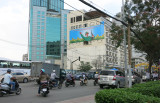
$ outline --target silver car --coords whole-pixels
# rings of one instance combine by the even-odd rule
[[[118,70],[102,70],[100,73],[98,82],[101,89],[102,88],[104,87],[102,86],[107,86],[119,88],[121,87],[125,87],[125,77],[124,73]]]

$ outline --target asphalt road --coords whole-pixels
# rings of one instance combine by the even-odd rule
[[[62,89],[55,88],[55,89],[50,90],[50,92],[48,96],[47,97],[37,96],[38,89],[38,85],[34,82],[24,83],[20,83],[20,85],[22,89],[22,93],[19,95],[15,95],[15,94],[2,97],[0,97],[0,102],[3,103],[53,103],[58,102],[75,98],[91,95],[95,94],[96,92],[100,90],[99,87],[100,86],[93,86],[93,80],[88,80],[88,85],[86,86],[81,86],[79,85],[79,81],[76,81],[76,85],[75,87],[69,86],[71,87],[66,87],[63,85]]]

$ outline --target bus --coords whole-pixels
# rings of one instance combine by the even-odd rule
[[[31,62],[29,61],[17,61],[5,59],[0,59],[0,75],[2,75],[7,72],[8,69],[11,69],[12,72],[22,72],[28,75],[30,75],[31,67]]]

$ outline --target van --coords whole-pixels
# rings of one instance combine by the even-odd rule
[[[113,87],[116,88],[125,87],[125,76],[123,72],[118,70],[102,70],[99,75],[99,81],[98,79],[99,87],[102,88],[105,86]]]

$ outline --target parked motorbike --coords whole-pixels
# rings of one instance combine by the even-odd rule
[[[41,87],[40,93],[41,91],[41,95],[44,97],[46,97],[49,92],[49,88],[48,83],[42,83],[40,89]]]
[[[87,82],[87,78],[83,79],[82,77],[80,80],[80,86],[84,86],[83,85],[87,86],[88,80]]]
[[[50,89],[58,87],[58,89],[61,89],[62,87],[63,82],[61,80],[60,82],[58,78],[56,78],[58,82],[56,86],[56,81],[50,80],[49,83],[49,87]]]
[[[72,76],[72,80],[70,80],[66,79],[65,86],[68,87],[69,85],[73,85],[71,86],[75,87],[75,80]]]
[[[95,87],[98,83],[98,78],[95,78],[93,83]]]
[[[13,82],[15,82],[15,91],[11,91],[11,85],[10,84],[2,83],[0,85],[0,95],[1,97],[5,95],[12,94],[16,94],[17,95],[21,94],[21,89],[17,80],[15,79],[17,78],[13,79]]]

